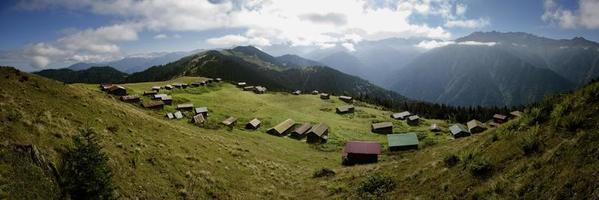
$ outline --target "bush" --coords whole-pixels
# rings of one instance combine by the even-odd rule
[[[456,165],[460,160],[459,157],[453,154],[448,154],[450,155],[446,155],[443,160],[446,166],[448,167],[452,167]]]
[[[114,189],[111,178],[112,174],[110,169],[107,164],[108,157],[101,151],[101,147],[98,142],[95,134],[91,129],[81,131],[80,135],[74,137],[74,148],[69,150],[64,157],[63,164],[61,171],[61,184],[67,194],[73,199],[115,199],[113,195]]]
[[[520,139],[519,143],[521,150],[525,153],[523,154],[528,155],[539,152],[540,151],[541,143],[537,136],[531,133],[527,133]]]
[[[314,172],[313,176],[314,178],[325,177],[335,176],[337,174],[332,169],[326,168],[322,168]]]
[[[359,193],[361,197],[366,199],[382,197],[384,193],[391,191],[395,188],[395,181],[391,178],[386,176],[381,173],[376,173],[369,176],[365,181],[361,183],[358,189],[358,193]]]
[[[485,178],[489,176],[491,174],[492,170],[492,165],[485,158],[479,157],[474,157],[474,158],[469,161],[471,162],[468,162],[467,167],[470,173],[474,176],[478,178]]]

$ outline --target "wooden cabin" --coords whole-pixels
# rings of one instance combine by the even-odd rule
[[[409,116],[407,120],[407,124],[413,126],[417,126],[420,122],[420,117],[417,115],[411,115],[413,116]]]
[[[354,106],[350,105],[346,105],[342,106],[336,108],[336,113],[341,114],[349,113],[353,113],[355,110]]]
[[[167,105],[172,105],[172,102],[173,100],[171,96],[163,96],[162,98],[161,96],[161,101],[165,103]]]
[[[345,146],[343,150],[342,157],[342,164],[345,165],[366,164],[370,163],[374,163],[378,162],[378,156],[381,152],[381,147],[379,143],[374,141],[348,141]]]
[[[292,131],[290,135],[293,138],[300,139],[306,136],[306,133],[311,129],[312,125],[309,123],[303,123]]]
[[[167,114],[166,112],[166,117],[169,119],[174,119],[174,117],[173,113],[168,112]]]
[[[171,85],[165,85],[164,88],[168,90],[172,90],[174,87]]]
[[[164,97],[169,96],[166,94],[157,94],[153,95],[152,99],[160,99],[160,100]]]
[[[242,88],[244,89],[242,90],[247,91],[254,91],[255,87],[253,86],[246,86]]]
[[[119,85],[113,85],[106,90],[109,94],[110,94],[118,96],[123,96],[127,95],[127,92],[125,88]]]
[[[226,126],[232,127],[233,126],[236,124],[237,118],[230,116],[232,117],[229,117],[223,121],[221,123],[225,125]]]
[[[242,88],[246,86],[248,84],[245,82],[239,82],[238,81],[237,86]]]
[[[161,88],[160,86],[153,86],[151,89],[152,91],[159,92]]]
[[[174,114],[173,112],[175,119],[180,119],[184,118],[183,114],[179,111],[176,111]]]
[[[473,134],[482,132],[486,130],[487,129],[484,125],[484,124],[477,120],[474,119],[468,122],[467,121],[467,125],[469,132]]]
[[[456,138],[470,136],[471,134],[465,126],[461,124],[454,124],[453,126],[449,127],[450,132],[454,138]]]
[[[143,95],[146,96],[152,96],[152,97],[158,93],[157,91],[153,90],[151,91],[144,91]]]
[[[267,88],[262,86],[256,86],[254,89],[254,93],[259,94],[263,94],[267,92]]]
[[[105,84],[100,84],[100,89],[103,91],[109,90],[107,89],[111,87],[115,84],[107,83],[103,83]]]
[[[302,92],[299,90],[294,91],[292,94],[295,95],[300,95]]]
[[[501,124],[507,122],[508,118],[507,116],[499,114],[494,114],[493,117],[493,121],[496,123]]]
[[[209,117],[208,116],[208,108],[206,107],[197,107],[195,108],[194,109],[194,113],[197,114],[202,114],[204,117],[205,118]]]
[[[322,123],[321,123],[314,126],[308,131],[306,135],[307,139],[307,143],[318,143],[323,144],[321,143],[326,143],[328,139],[328,132],[329,128],[326,124]]]
[[[185,110],[189,111],[193,110],[194,106],[192,103],[186,103],[184,104],[178,104],[176,107],[177,110]]]
[[[319,91],[318,90],[314,90],[310,93],[313,95],[318,95],[319,93]]]
[[[330,99],[330,94],[326,93],[321,93],[320,96],[321,99]]]
[[[371,127],[371,131],[375,133],[387,134],[391,134],[393,131],[393,126],[392,122],[382,122],[378,123],[373,123]]]
[[[511,119],[512,118],[518,118],[523,116],[523,113],[520,111],[514,111],[510,112]]]
[[[270,134],[278,136],[282,136],[286,135],[290,132],[292,128],[295,124],[295,121],[291,119],[286,119],[286,120],[280,123],[267,131]]]
[[[389,134],[387,135],[388,145],[390,151],[396,151],[403,150],[418,149],[419,141],[416,133],[410,132],[412,133],[396,134]]]
[[[161,101],[145,101],[141,103],[144,108],[155,109],[162,109],[164,107],[164,103]]]
[[[408,118],[408,117],[412,115],[410,112],[406,111],[398,113],[393,113],[391,116],[391,118],[398,120],[404,120]]]
[[[338,98],[342,101],[346,102],[347,103],[352,103],[353,99],[352,97],[346,96],[339,96]]]
[[[251,120],[246,124],[245,128],[248,129],[258,129],[260,127],[261,123],[261,121],[256,118],[255,118]]]
[[[429,130],[433,132],[437,132],[441,131],[441,129],[435,122],[434,124],[431,124],[430,128],[429,126]]]
[[[140,101],[140,97],[135,95],[127,95],[125,96],[121,96],[120,99],[125,102],[133,103],[138,102]]]
[[[192,117],[191,121],[192,123],[197,125],[199,126],[203,126],[206,121],[206,118],[205,120],[204,115],[200,114],[196,114],[196,115]]]

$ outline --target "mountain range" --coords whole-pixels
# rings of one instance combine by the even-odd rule
[[[132,73],[142,71],[152,66],[161,65],[181,59],[183,57],[196,53],[200,52],[202,50],[195,50],[191,51],[164,52],[159,52],[144,54],[134,55],[123,58],[122,59],[108,62],[94,63],[76,63],[66,68],[76,71],[88,69],[95,66],[110,66],[120,71],[127,73]]]
[[[126,79],[122,74],[114,77],[113,82],[131,82],[164,80],[185,75],[220,76],[235,81],[246,81],[268,86],[274,89],[289,90],[300,89],[304,90],[319,89],[344,94],[360,95],[375,91],[380,94],[385,93],[383,88],[394,91],[406,97],[421,101],[458,106],[514,106],[537,102],[545,96],[575,89],[599,76],[599,44],[582,38],[556,40],[518,32],[477,32],[455,40],[448,45],[427,50],[418,47],[425,39],[401,39],[393,38],[377,41],[363,41],[357,44],[352,51],[341,47],[314,50],[301,56],[290,54],[279,56],[273,56],[255,47],[249,46],[242,46],[230,49],[167,53],[158,53],[151,56],[130,57],[109,63],[81,64],[72,65],[69,70],[81,70],[98,64],[105,64],[129,74]],[[68,82],[77,82],[76,78],[68,78],[59,72],[71,74],[74,72],[50,70],[37,73]],[[79,77],[88,81],[93,79],[82,77],[80,72]]]
[[[522,33],[477,32],[470,35],[456,40],[454,44],[433,49],[420,55],[392,76],[395,81],[389,88],[408,97],[424,101],[454,105],[467,106],[477,105],[490,106],[509,106],[526,104],[538,101],[548,95],[575,89],[580,86],[599,76],[599,44],[580,38],[576,38],[569,40],[555,40]]]

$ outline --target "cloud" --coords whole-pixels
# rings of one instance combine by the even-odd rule
[[[455,41],[444,41],[431,40],[427,41],[422,41],[414,46],[416,47],[428,50],[432,49],[446,46],[451,45],[456,45],[475,46],[494,46],[498,43],[494,42],[485,42],[469,41],[465,41],[456,43]]]
[[[168,35],[164,34],[160,34],[156,35],[152,38],[157,39],[164,39],[168,38]]]
[[[107,15],[117,19],[117,24],[74,32],[55,41],[43,43],[65,52],[65,57],[39,55],[50,59],[50,63],[68,60],[80,60],[103,59],[119,56],[121,52],[119,45],[124,42],[137,40],[138,34],[145,31],[158,32],[200,32],[210,30],[243,30],[239,33],[206,39],[206,43],[217,46],[238,45],[247,44],[259,46],[270,46],[276,44],[292,46],[311,46],[321,48],[328,48],[338,45],[346,47],[352,46],[363,40],[375,40],[393,37],[407,38],[414,37],[422,37],[445,40],[451,38],[451,34],[446,28],[460,27],[475,28],[488,24],[488,20],[474,20],[463,17],[468,7],[451,0],[419,0],[397,1],[386,0],[382,1],[360,0],[307,0],[303,1],[291,0],[214,0],[210,1],[200,0],[157,1],[149,0],[112,0],[108,1],[86,0],[23,0],[18,5],[23,9],[35,10],[44,9],[64,9],[91,12],[98,15]],[[448,22],[444,26],[433,26],[412,20],[414,15],[423,15],[429,17],[440,17]],[[157,34],[154,38],[177,38],[177,35]],[[72,57],[77,53],[78,58]]]
[[[422,41],[414,46],[420,48],[425,49],[431,49],[446,46],[451,44],[455,44],[455,42],[451,41],[441,41],[432,40],[428,41]]]
[[[356,50],[353,43],[342,43],[341,45],[349,51],[351,52],[356,51]]]
[[[488,25],[489,25],[489,20],[487,19],[481,19],[458,20],[447,20],[444,26],[450,28],[471,28],[469,29],[478,28],[484,27]]]
[[[544,21],[551,23],[556,23],[562,28],[570,29],[577,28],[595,29],[599,29],[599,1],[595,0],[578,0],[578,9],[576,10],[567,9],[557,3],[553,0],[544,0],[544,13],[541,18]]]
[[[311,13],[313,14],[309,14],[299,15],[300,19],[305,20],[311,21],[315,23],[320,23],[336,25],[338,26],[347,24],[347,17],[343,14],[337,13],[333,13],[321,14]]]
[[[264,38],[257,37],[253,38],[248,38],[244,36],[240,35],[225,35],[225,36],[207,39],[206,42],[209,44],[217,46],[221,46],[242,45],[247,45],[266,46],[271,46],[270,41]]]

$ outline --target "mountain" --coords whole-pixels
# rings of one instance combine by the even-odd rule
[[[289,67],[285,62],[267,54],[254,47],[248,46],[244,46],[218,51],[212,50],[196,54],[165,65],[152,67],[142,72],[134,73],[127,77],[126,82],[139,82],[169,80],[176,77],[185,76],[197,76],[220,77],[226,80],[235,81],[244,81],[256,85],[262,85],[274,90],[282,90],[286,91],[299,89],[305,91],[317,90],[337,94],[344,94],[356,97],[363,95],[367,95],[374,97],[385,98],[399,100],[406,99],[401,96],[393,92],[388,91],[372,84],[367,81],[354,76],[348,75],[328,67],[324,66],[315,66],[300,68]]]
[[[67,68],[76,71],[87,69],[94,66],[110,66],[115,68],[126,73],[132,73],[142,71],[152,66],[165,64],[179,59],[198,52],[202,50],[193,50],[195,51],[185,52],[182,51],[178,52],[163,52],[134,55],[118,60],[108,62],[96,63],[75,63]]]
[[[332,48],[310,52],[306,56],[331,67],[346,73],[358,76],[378,85],[388,89],[393,80],[389,78],[389,74],[394,73],[399,70],[416,57],[422,53],[422,49],[416,47],[416,45],[425,39],[419,38],[406,39],[394,38],[388,38],[388,39],[368,41],[362,41],[354,45],[354,49],[351,51],[344,48]]]
[[[93,67],[83,70],[76,71],[69,69],[65,68],[61,69],[50,69],[39,71],[33,73],[45,77],[52,79],[61,81],[67,83],[118,83],[124,81],[127,74],[119,71],[111,67],[106,66],[102,67]]]
[[[579,86],[583,85],[595,78],[599,76],[599,44],[595,42],[587,40],[581,37],[576,37],[572,39],[562,39],[558,40],[541,37],[526,33],[516,32],[500,33],[502,32],[475,32],[465,37],[457,39],[456,42],[468,41],[485,42],[497,42],[496,48],[504,49],[528,62],[533,64],[537,67],[550,69]]]
[[[293,68],[299,68],[313,66],[320,66],[324,65],[320,63],[319,62],[304,58],[297,55],[290,54],[286,54],[281,56],[276,57],[276,58],[283,66]]]
[[[421,55],[391,76],[394,81],[390,88],[410,98],[431,102],[463,106],[506,106],[520,105],[539,101],[545,96],[571,90],[599,76],[599,47],[596,43],[579,38],[568,40],[557,40],[540,37],[525,33],[476,32],[465,37],[457,39],[455,44],[433,49]]]

